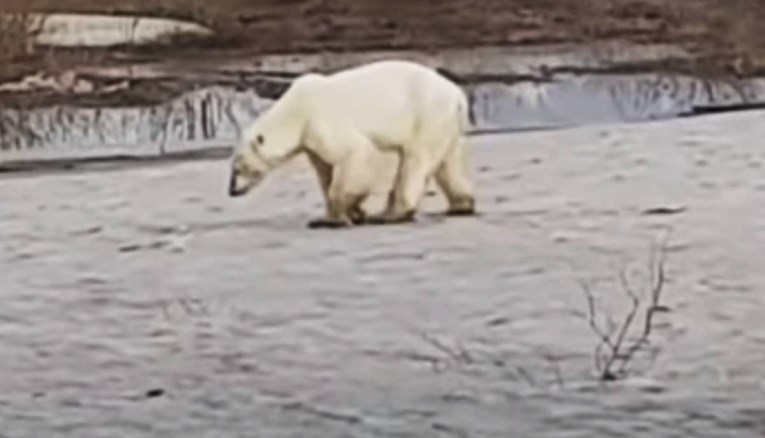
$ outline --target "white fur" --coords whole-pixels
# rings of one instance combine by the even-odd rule
[[[330,75],[306,74],[295,80],[284,95],[245,131],[242,146],[235,155],[235,159],[243,162],[258,175],[262,175],[300,152],[306,152],[318,173],[327,202],[327,215],[330,220],[349,223],[349,217],[368,194],[375,177],[374,166],[381,166],[380,153],[390,152],[398,154],[399,161],[396,180],[385,216],[395,220],[412,216],[419,205],[428,181],[434,176],[449,199],[451,211],[472,212],[473,202],[472,186],[467,175],[467,146],[464,138],[468,123],[468,101],[462,90],[432,69],[406,61],[380,61]]]

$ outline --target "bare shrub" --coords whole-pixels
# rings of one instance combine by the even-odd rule
[[[587,319],[591,329],[599,339],[593,354],[595,368],[601,381],[614,381],[628,376],[631,364],[638,353],[646,350],[651,344],[650,338],[654,327],[654,318],[656,313],[669,311],[668,307],[660,304],[666,280],[666,240],[658,247],[652,247],[648,270],[649,282],[648,290],[640,293],[635,290],[628,277],[627,272],[623,271],[619,274],[618,283],[630,302],[630,309],[618,325],[611,317],[606,316],[607,323],[604,324],[597,305],[596,298],[590,285],[585,280],[581,283],[587,302]],[[638,323],[638,316],[642,309],[643,316],[642,323]],[[653,355],[658,354],[658,349],[653,348]],[[647,304],[642,303],[647,298]]]

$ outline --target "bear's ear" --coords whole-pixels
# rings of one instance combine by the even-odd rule
[[[258,149],[258,147],[263,145],[264,141],[264,137],[260,134],[258,134],[255,138],[254,140],[249,143],[250,148],[253,152],[257,153]]]
[[[253,152],[257,152],[258,147],[263,145],[265,140],[263,135],[261,134],[257,134],[254,139],[254,140],[249,143],[250,148]]]

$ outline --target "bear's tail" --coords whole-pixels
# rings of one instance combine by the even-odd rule
[[[473,106],[473,98],[471,93],[469,93],[469,88],[470,82],[457,74],[443,67],[436,67],[435,70],[438,74],[455,84],[461,89],[462,97],[460,106],[465,108],[459,108],[460,115],[459,116],[462,124],[460,127],[463,132],[467,132],[470,126],[474,125],[476,120],[475,113]]]
[[[475,122],[475,115],[471,105],[468,97],[463,93],[462,97],[459,101],[457,108],[457,118],[459,122],[459,126],[460,132],[463,135],[468,134],[467,133],[470,128]]]

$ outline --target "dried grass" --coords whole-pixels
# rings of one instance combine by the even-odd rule
[[[15,14],[0,15],[0,75],[7,74],[11,69],[15,63],[30,58],[34,53],[33,39],[34,33],[34,28],[32,20],[28,14],[24,13],[13,13]]]

